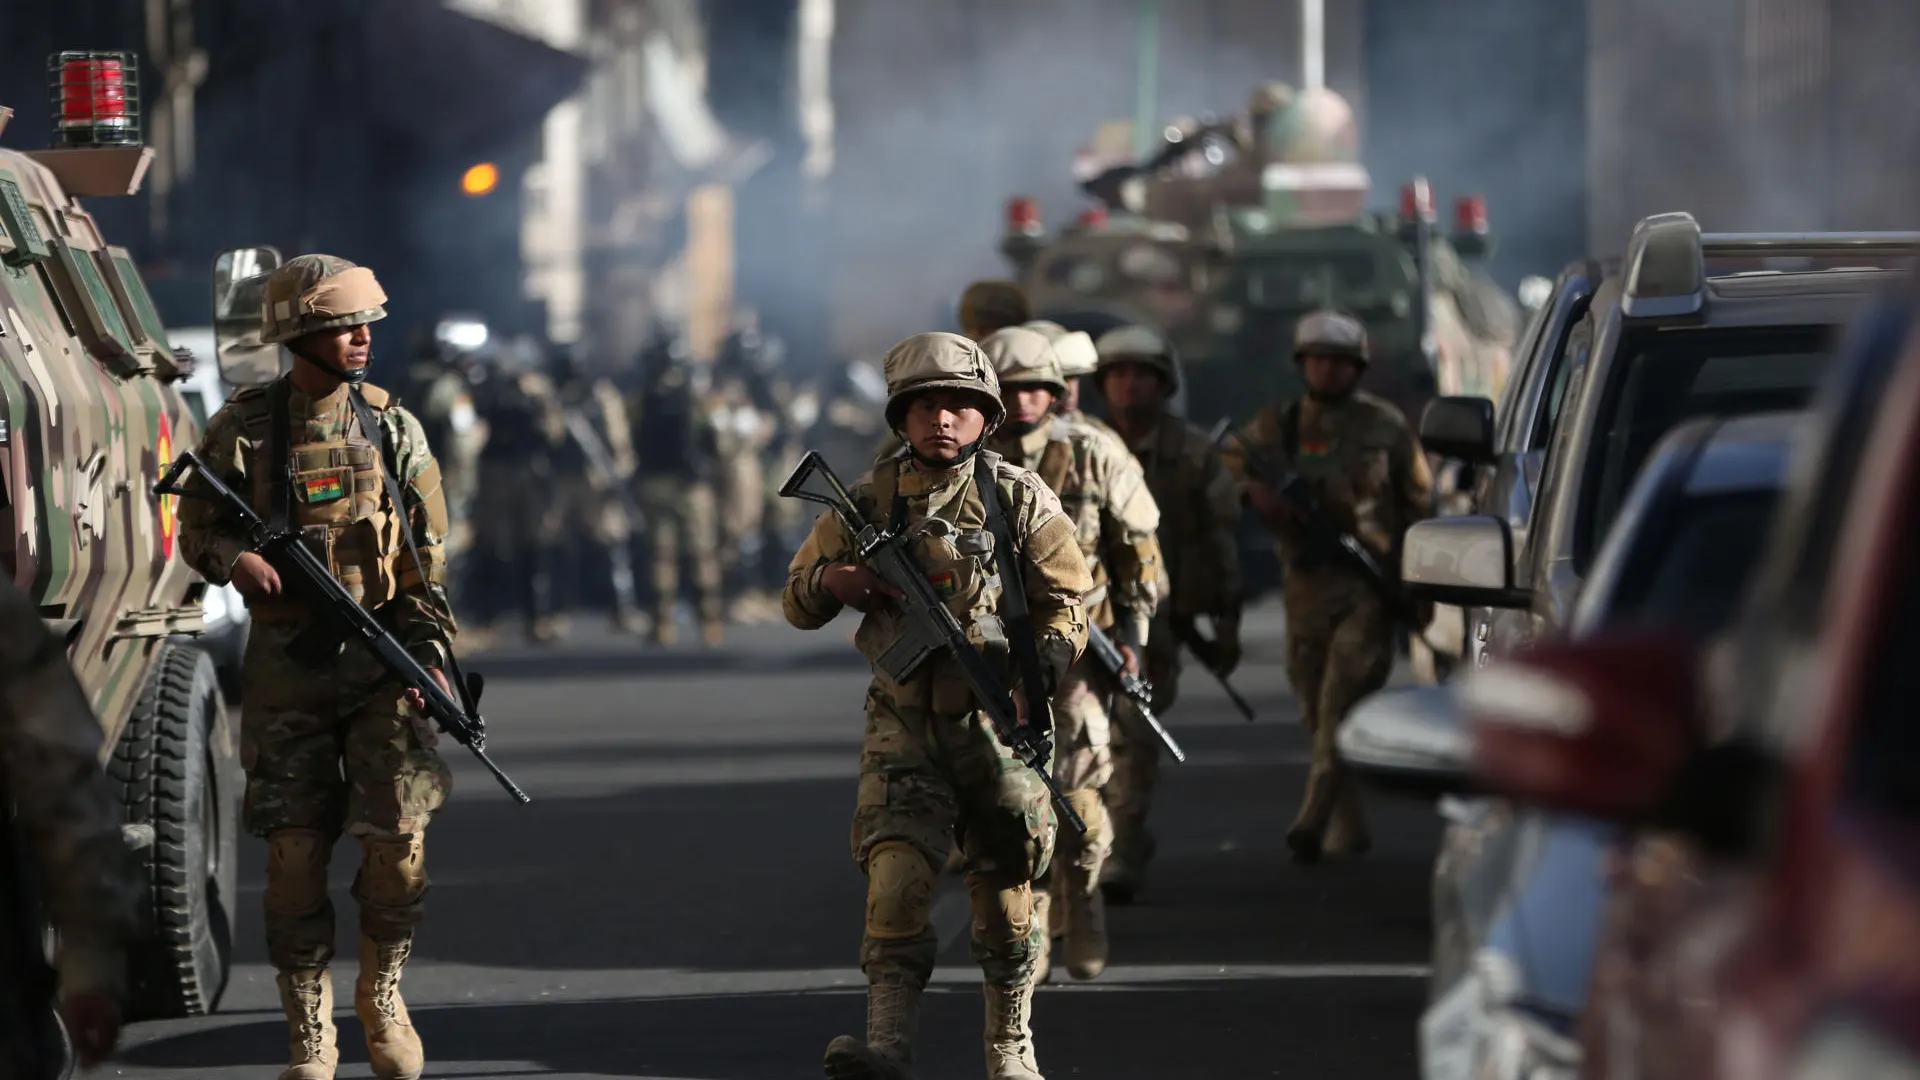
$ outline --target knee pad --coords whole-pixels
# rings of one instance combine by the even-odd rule
[[[363,851],[360,887],[362,900],[382,907],[397,908],[410,906],[420,901],[427,889],[428,881],[424,865],[423,837],[418,833],[388,836],[363,836],[361,840]]]
[[[310,914],[324,905],[327,898],[327,871],[331,855],[332,840],[322,831],[310,829],[286,829],[273,832],[268,838],[267,880],[264,895],[264,907],[272,914],[295,916]]]
[[[976,939],[987,946],[1008,945],[1025,940],[1032,932],[1034,903],[1031,883],[1024,880],[1010,886],[994,877],[970,875],[966,881],[974,917]]]
[[[930,924],[934,888],[937,878],[934,870],[918,849],[903,841],[887,841],[876,846],[868,856],[868,893],[866,932],[872,939],[901,940],[914,938],[925,932]]]

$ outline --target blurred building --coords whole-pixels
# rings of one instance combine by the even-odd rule
[[[1592,46],[1589,68],[1591,197],[1588,227],[1595,249],[1619,251],[1634,221],[1647,213],[1678,209],[1692,210],[1708,228],[1727,230],[1874,229],[1911,228],[1920,223],[1920,147],[1910,106],[1920,90],[1913,54],[1920,43],[1920,4],[1896,0],[1609,0],[1587,6]]]

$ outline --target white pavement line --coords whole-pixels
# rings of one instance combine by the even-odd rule
[[[579,1002],[864,992],[866,981],[857,968],[716,971],[710,970],[630,968],[556,972],[476,965],[438,963],[408,972],[408,1003],[413,1009]],[[1406,963],[1281,963],[1259,964],[1175,963],[1167,964],[1124,964],[1108,968],[1096,982],[1075,985],[1073,989],[1136,989],[1176,983],[1232,983],[1342,979],[1407,979],[1428,977],[1427,965]],[[947,987],[975,987],[981,982],[981,973],[972,963],[957,961],[940,964],[934,973],[932,983]],[[234,1002],[233,1009],[195,1022],[212,1028],[267,1011],[265,993]],[[233,978],[243,987],[252,976],[271,978],[265,965],[236,965]],[[335,973],[337,985],[349,984]]]

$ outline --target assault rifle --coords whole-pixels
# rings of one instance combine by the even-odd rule
[[[1275,489],[1294,511],[1294,520],[1304,535],[1305,547],[1311,557],[1333,557],[1355,571],[1382,601],[1390,615],[1418,636],[1424,625],[1415,617],[1415,606],[1405,593],[1396,577],[1388,574],[1367,547],[1351,532],[1335,525],[1310,483],[1292,468],[1281,468],[1237,430],[1231,434],[1241,449],[1246,476]]]
[[[628,516],[634,530],[644,529],[645,516],[635,499],[627,483],[619,474],[615,466],[613,454],[589,418],[577,409],[569,407],[563,411],[565,429],[568,435],[579,448],[586,463],[590,481],[598,488],[614,496]]]
[[[1220,655],[1217,641],[1208,639],[1201,634],[1192,620],[1174,619],[1173,626],[1175,636],[1216,680],[1222,688],[1236,709],[1250,723],[1257,718],[1253,707],[1230,682],[1226,666]]]
[[[348,593],[296,530],[276,532],[193,451],[181,451],[154,489],[156,495],[198,498],[216,503],[242,524],[249,550],[263,556],[278,572],[287,588],[302,594],[334,639],[358,638],[393,676],[422,695],[426,713],[441,730],[470,751],[519,804],[531,800],[485,753],[485,723],[476,706],[485,683],[477,673],[463,682],[454,671],[459,700],[447,692],[384,626]],[[187,491],[182,476],[191,471],[207,491]]]
[[[854,555],[905,596],[900,605],[906,617],[902,634],[874,662],[883,674],[896,683],[907,681],[929,657],[944,649],[952,657],[1002,742],[1042,780],[1060,816],[1079,834],[1084,835],[1087,827],[1056,785],[1050,771],[1051,741],[1037,726],[1020,723],[1010,692],[984,656],[971,645],[965,629],[939,598],[912,556],[907,539],[893,530],[865,521],[851,496],[818,451],[809,451],[782,485],[778,494],[820,504],[836,514],[854,541]],[[829,489],[825,494],[804,489],[817,473]],[[1036,714],[1044,707],[1044,701],[1029,697],[1029,706]],[[1021,588],[1016,580],[1005,583],[1005,588]],[[1028,694],[1038,694],[1041,688],[1027,687]]]
[[[1135,709],[1165,746],[1177,762],[1185,763],[1186,756],[1182,748],[1156,715],[1152,707],[1153,687],[1137,674],[1126,673],[1124,659],[1115,642],[1097,626],[1089,625],[1088,652],[1115,681],[1122,695],[1132,702]]]

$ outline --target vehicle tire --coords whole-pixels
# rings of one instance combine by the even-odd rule
[[[121,783],[127,825],[150,827],[153,840],[143,853],[140,902],[143,931],[129,951],[129,1019],[168,1019],[207,1014],[215,1010],[226,983],[230,966],[236,882],[236,808],[240,779],[217,671],[209,655],[194,645],[171,640],[163,644],[150,681],[134,709],[110,765],[110,775]]]

